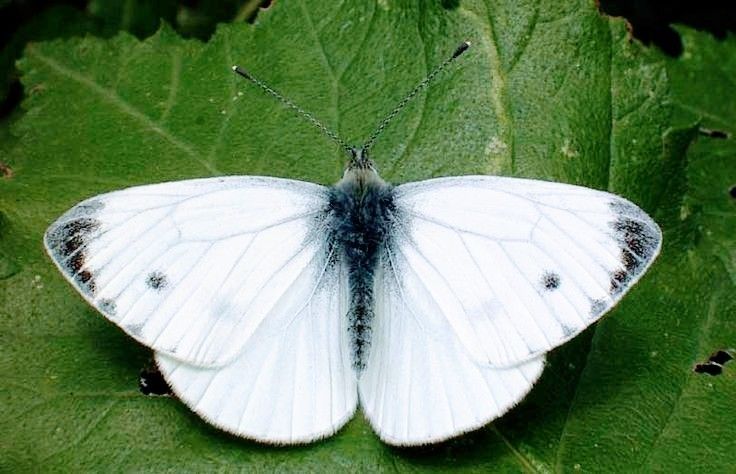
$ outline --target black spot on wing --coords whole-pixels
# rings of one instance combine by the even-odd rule
[[[628,249],[621,249],[620,260],[623,264],[624,267],[627,272],[634,273],[638,270],[642,263],[637,259],[635,255],[631,253]]]
[[[94,284],[93,276],[91,272],[87,270],[83,270],[77,274],[77,280],[89,287],[91,292],[94,292],[94,288],[95,282]]]
[[[559,274],[553,272],[547,271],[542,275],[541,279],[541,283],[544,288],[549,291],[555,290],[560,287],[561,281]]]
[[[623,267],[615,271],[611,275],[609,293],[613,295],[618,294],[627,286],[634,276],[640,273],[643,263],[642,261],[638,259],[630,252],[625,248],[621,249],[619,258],[623,266]]]
[[[596,299],[591,302],[590,315],[591,318],[597,318],[601,316],[605,311],[608,305],[606,301],[602,299]]]
[[[168,280],[165,274],[159,271],[150,272],[146,280],[146,286],[152,289],[156,290],[160,290],[164,288],[168,285]]]
[[[129,324],[125,326],[125,329],[132,335],[139,338],[142,337],[142,331],[143,325],[141,324]]]
[[[620,269],[613,272],[610,279],[609,293],[612,295],[617,295],[622,292],[625,287],[626,287],[628,282],[632,279],[632,275],[628,273],[624,269]]]
[[[114,317],[116,313],[116,304],[114,300],[106,298],[102,298],[98,303],[100,310]]]

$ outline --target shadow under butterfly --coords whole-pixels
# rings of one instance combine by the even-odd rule
[[[368,153],[380,134],[405,105],[470,46],[466,41],[389,113],[362,147],[351,147],[312,116],[240,67],[232,68],[316,126],[344,149],[349,159],[342,179],[332,187],[281,178],[246,176],[213,177],[134,187],[89,198],[71,209],[49,227],[44,239],[47,252],[64,275],[89,303],[136,340],[153,349],[158,367],[174,394],[212,425],[243,437],[276,444],[305,443],[331,435],[351,419],[359,405],[381,440],[394,445],[417,445],[438,442],[475,429],[504,414],[526,396],[542,372],[546,353],[581,332],[613,307],[649,267],[661,249],[661,232],[655,222],[633,203],[610,193],[561,183],[491,176],[444,177],[394,186],[381,179]]]

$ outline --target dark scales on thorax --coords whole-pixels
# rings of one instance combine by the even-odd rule
[[[357,155],[351,162],[342,180],[330,189],[329,209],[331,226],[330,240],[347,264],[351,298],[349,315],[349,330],[354,368],[360,372],[365,366],[371,341],[371,329],[373,317],[373,296],[374,274],[382,251],[388,245],[389,229],[395,211],[392,187],[380,178],[367,158],[356,151]]]

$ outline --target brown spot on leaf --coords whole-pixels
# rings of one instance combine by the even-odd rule
[[[13,171],[10,167],[10,166],[2,162],[0,162],[0,176],[1,176],[6,179],[9,179],[13,177]]]

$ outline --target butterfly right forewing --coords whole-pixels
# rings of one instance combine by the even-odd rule
[[[436,309],[474,360],[497,367],[508,367],[536,358],[573,337],[612,308],[651,265],[661,247],[661,233],[655,222],[634,204],[616,195],[578,186],[534,180],[484,176],[465,176],[429,180],[397,186],[395,193],[395,223],[389,248],[402,264],[397,272],[400,279],[412,278],[423,293],[408,300],[408,305],[421,315],[430,314]],[[430,329],[444,327],[438,323],[426,321]]]

